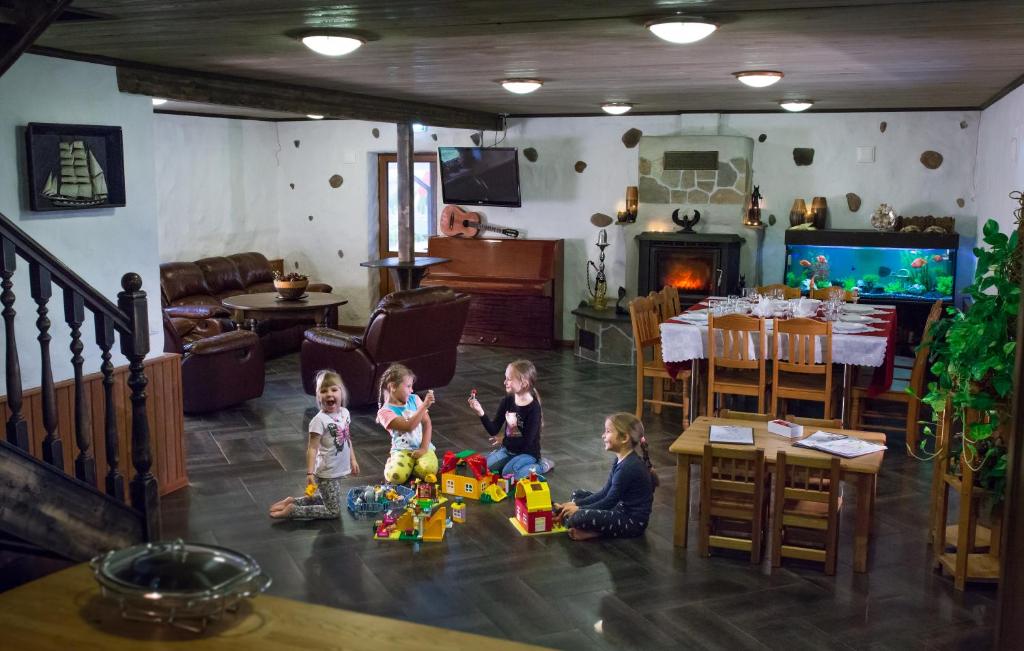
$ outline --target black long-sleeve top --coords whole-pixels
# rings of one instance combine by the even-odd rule
[[[653,486],[650,471],[640,457],[635,453],[631,453],[621,460],[616,459],[613,463],[608,480],[600,491],[576,502],[579,508],[609,510],[619,505],[633,518],[645,521],[650,517],[653,499]]]
[[[481,416],[481,421],[489,435],[495,436],[501,431],[502,426],[506,426],[503,446],[511,455],[529,454],[539,461],[541,457],[540,446],[542,415],[542,410],[538,400],[533,400],[530,404],[523,406],[516,405],[514,395],[506,395],[499,404],[496,414],[492,420],[485,415]],[[517,415],[517,426],[513,428],[507,426],[506,415],[510,411]]]

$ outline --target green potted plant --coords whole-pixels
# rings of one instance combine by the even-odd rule
[[[937,422],[948,403],[955,422],[968,423],[967,412],[973,412],[965,431],[951,433],[949,449],[950,458],[966,460],[975,469],[978,484],[989,492],[993,505],[1000,503],[1004,494],[1007,453],[1003,430],[1010,417],[1010,400],[1013,383],[1017,321],[1020,299],[1021,242],[1017,230],[1009,235],[1000,232],[997,222],[990,220],[983,226],[983,243],[988,246],[975,248],[977,266],[973,283],[963,290],[972,302],[966,312],[953,307],[947,308],[948,318],[939,320],[931,328],[930,358],[932,374],[938,379],[929,383],[927,393],[921,400],[931,407],[933,422]],[[926,434],[933,434],[930,428],[926,428]]]

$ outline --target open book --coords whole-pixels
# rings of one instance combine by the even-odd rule
[[[825,432],[819,430],[807,438],[793,442],[793,445],[817,450],[846,458],[853,458],[887,449],[886,445],[865,441],[842,434]]]
[[[709,442],[713,443],[730,444],[742,444],[753,445],[754,441],[753,428],[727,425],[711,425],[709,435]]]

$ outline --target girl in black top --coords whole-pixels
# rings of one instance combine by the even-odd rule
[[[481,419],[482,424],[490,436],[490,445],[498,447],[487,456],[488,469],[500,475],[513,475],[516,481],[547,469],[541,463],[540,441],[543,418],[540,399],[536,387],[537,372],[533,363],[526,360],[518,360],[507,365],[504,384],[507,395],[503,398],[493,419],[489,419],[474,394],[469,399],[469,406]]]
[[[659,483],[650,461],[642,422],[631,413],[617,413],[606,418],[602,440],[606,450],[616,455],[608,480],[603,488],[596,493],[579,489],[573,492],[569,502],[554,505],[556,518],[560,518],[574,540],[585,540],[598,537],[635,537],[643,534],[650,519],[654,489]],[[635,449],[640,446],[640,457]]]

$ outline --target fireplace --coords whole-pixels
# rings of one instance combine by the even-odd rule
[[[736,294],[739,290],[739,279],[740,247],[745,240],[734,234],[690,234],[655,232],[647,232],[636,236],[640,248],[638,266],[637,295],[642,296],[651,291],[657,291],[668,285],[675,286],[679,291],[681,301],[684,306],[694,304],[706,296]]]

